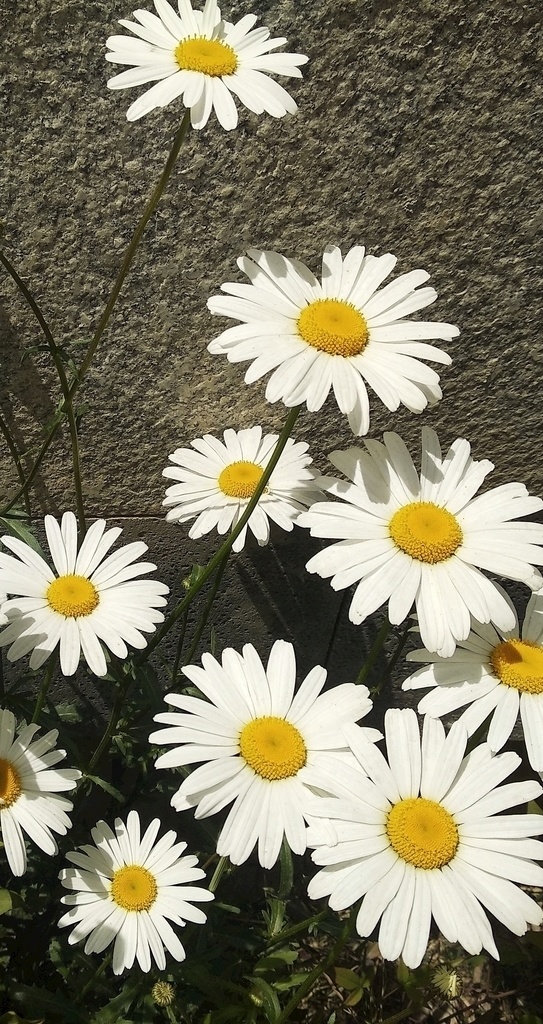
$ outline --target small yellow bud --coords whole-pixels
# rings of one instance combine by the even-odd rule
[[[169,1006],[173,1003],[175,996],[175,990],[173,985],[164,981],[159,981],[154,984],[151,993],[151,995],[155,1003],[160,1006],[165,1007]]]

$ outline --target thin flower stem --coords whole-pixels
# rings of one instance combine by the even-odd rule
[[[409,634],[410,629],[411,627],[410,620],[408,619],[400,636],[399,637],[397,645],[388,665],[386,674],[389,679],[405,647]]]
[[[30,521],[32,516],[30,501],[25,481],[24,469],[14,440],[12,436],[7,423],[0,413],[0,433],[3,435],[16,468],[17,473],[20,482],[23,488],[23,498],[27,515]]]
[[[85,774],[92,774],[99,763],[104,753],[109,747],[110,742],[116,728],[122,709],[126,695],[130,687],[132,681],[130,677],[126,676],[119,685],[115,701],[110,713],[110,717],[104,734],[92,756],[87,768]]]
[[[230,553],[230,549],[225,555],[217,571],[210,594],[200,617],[191,646],[186,656],[183,660],[184,665],[191,663],[196,651],[209,617],[210,612],[221,583]]]
[[[348,598],[348,591],[344,590],[341,599],[334,622],[328,645],[327,651],[323,663],[323,667],[327,668],[330,659],[337,634],[342,617]]]
[[[348,941],[354,928],[358,909],[358,903],[352,907],[349,917],[345,922],[340,935],[323,962],[312,971],[302,983],[291,998],[282,1012],[276,1019],[274,1024],[283,1024],[291,1015],[305,996],[310,992],[314,985],[325,972],[335,963]]]
[[[79,993],[74,996],[74,1004],[76,1005],[80,1004],[89,991],[93,986],[95,981],[102,975],[111,962],[112,958],[112,952],[108,952],[100,963],[92,976],[82,988]]]
[[[273,938],[280,934],[283,924],[286,907],[286,902],[292,889],[294,881],[294,875],[292,853],[285,837],[283,837],[280,853],[280,879],[277,894],[274,894],[271,900],[271,918],[269,930],[269,938]]]
[[[301,406],[297,406],[290,410],[269,462],[252,497],[239,521],[228,537],[207,565],[199,577],[189,589],[184,597],[168,617],[149,643],[144,652],[135,659],[135,664],[139,665],[145,661],[178,619],[189,606],[196,595],[221,564],[224,558],[230,551],[236,539],[248,521],[259,500],[288,440],[300,411]]]
[[[220,858],[208,887],[211,892],[215,892],[226,869],[229,863],[229,858],[224,856]]]
[[[180,632],[177,644],[176,652],[172,672],[172,686],[175,686],[177,679],[181,657],[187,626],[188,610],[183,614]]]
[[[76,418],[73,410],[72,397],[63,361],[61,349],[56,342],[46,320],[30,290],[13,266],[5,253],[0,252],[0,261],[4,266],[31,309],[40,325],[57,373],[63,397],[63,410],[66,414],[68,419],[72,451],[72,462],[77,511],[79,523],[82,533],[86,534],[86,527],[80,467]],[[22,484],[26,494],[28,485],[23,479]]]
[[[323,920],[328,915],[326,910],[317,914],[282,931],[280,934],[269,939],[266,948],[268,949],[279,943],[287,942],[293,937],[303,931],[307,931],[310,926]]]
[[[356,684],[360,684],[364,683],[382,650],[383,646],[391,627],[388,617],[385,615],[377,636],[373,644],[367,659],[361,669],[356,680]]]
[[[67,397],[60,407],[60,413],[65,413],[86,375],[101,339],[106,329],[112,312],[135,255],[138,246],[147,224],[164,192],[188,130],[190,122],[190,110],[187,110],[174,139],[173,145],[160,178],[152,193],[125,253],[121,266],[112,288],[106,307],[93,336],[86,354],[69,387]],[[32,483],[60,425],[60,419],[56,419],[50,428],[24,484],[12,498],[4,510],[9,511]],[[35,303],[33,309],[37,316]],[[5,257],[2,261],[7,266]]]
[[[31,721],[31,723],[38,723],[48,690],[52,680],[57,660],[57,649],[50,656],[47,662],[47,666],[42,685],[39,691]]]

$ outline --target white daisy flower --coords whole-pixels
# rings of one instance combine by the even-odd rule
[[[441,721],[425,718],[421,745],[417,715],[411,710],[391,709],[384,716],[389,763],[375,745],[368,743],[356,726],[347,726],[344,732],[359,763],[353,769],[331,758],[321,771],[307,767],[302,774],[307,784],[326,788],[335,798],[319,800],[308,833],[308,845],[316,847],[313,858],[322,868],[307,887],[311,898],[329,897],[330,908],[339,912],[364,897],[355,922],[359,935],[369,937],[380,920],[378,941],[382,957],[393,961],[401,956],[408,967],[417,968],[427,947],[432,917],[448,942],[458,942],[472,955],[484,948],[495,957],[499,956],[484,907],[516,935],[523,935],[528,925],[541,926],[543,911],[516,883],[542,886],[543,869],[532,862],[543,857],[543,843],[528,837],[543,833],[543,816],[536,814],[503,814],[499,812],[537,797],[543,790],[534,780],[500,785],[521,762],[512,751],[493,757],[487,744],[482,744],[465,756],[467,732],[456,723],[446,737]]]
[[[77,769],[53,768],[67,756],[64,750],[53,749],[58,736],[58,730],[53,730],[32,742],[40,727],[35,724],[22,726],[16,735],[16,719],[10,710],[0,710],[0,828],[3,844],[12,874],[19,877],[26,871],[27,861],[23,832],[46,854],[53,855],[59,851],[52,832],[65,836],[71,824],[68,814],[72,809],[72,802],[59,795],[60,791],[73,790],[82,775]]]
[[[77,522],[72,512],[65,512],[60,527],[52,515],[45,516],[44,525],[56,575],[44,559],[25,543],[11,536],[1,537],[2,543],[14,552],[17,559],[0,551],[0,587],[9,594],[18,595],[2,605],[10,623],[0,635],[0,647],[9,644],[8,659],[14,661],[32,651],[30,668],[38,669],[60,643],[60,667],[65,676],[75,674],[82,653],[93,673],[100,677],[108,673],[102,642],[116,657],[127,658],[128,644],[141,650],[147,645],[143,633],[152,632],[165,616],[156,609],[166,604],[167,586],[154,580],[138,580],[140,576],[157,568],[153,563],[135,562],[148,548],[144,542],[130,543],[105,559],[108,551],[122,532],[120,528],[105,529],[105,520],[98,520],[91,526],[78,551]]]
[[[186,108],[190,108],[192,126],[199,130],[206,125],[213,107],[219,123],[226,130],[234,129],[239,121],[233,94],[247,108],[257,114],[267,113],[278,118],[297,111],[297,105],[284,88],[268,76],[272,74],[301,78],[299,67],[307,62],[308,56],[294,53],[270,53],[287,42],[286,38],[271,38],[267,27],[254,28],[258,16],[250,14],[244,16],[235,25],[223,20],[216,0],[206,0],[203,11],[194,11],[189,0],[178,0],[178,15],[166,0],[153,0],[157,15],[141,10],[134,11],[135,23],[123,19],[118,22],[136,36],[113,36],[108,39],[106,59],[114,63],[134,66],[107,81],[109,89],[122,89],[155,82],[127,111],[127,120],[134,121],[156,108],[165,106],[180,96]]]
[[[499,588],[481,573],[481,569],[523,582],[535,590],[541,588],[542,580],[532,563],[543,564],[543,524],[510,521],[543,509],[543,500],[529,495],[523,483],[504,484],[474,498],[493,463],[471,459],[469,441],[457,439],[443,458],[436,433],[425,426],[422,433],[422,459],[420,479],[405,444],[396,433],[384,433],[384,444],[372,439],[365,442],[366,451],[356,448],[330,454],[330,460],[352,483],[333,478],[318,481],[330,495],[342,499],[341,503],[317,503],[297,520],[300,526],[309,527],[313,536],[340,539],[307,562],[307,569],[331,580],[332,588],[341,590],[358,581],[349,611],[350,620],[358,624],[388,600],[388,618],[393,625],[403,622],[415,602],[422,640],[427,649],[450,658],[458,641],[466,639],[470,630],[470,614],[482,622],[492,621],[500,630],[514,629],[515,619],[510,605]]]
[[[74,926],[68,938],[70,945],[86,938],[85,953],[101,953],[114,939],[113,970],[116,975],[132,967],[135,958],[143,972],[149,972],[152,957],[161,971],[166,967],[165,948],[178,961],[185,960],[185,949],[169,923],[182,927],[188,922],[204,924],[207,916],[191,904],[213,900],[213,892],[191,884],[205,877],[204,871],[197,867],[197,856],[182,856],[187,846],[184,842],[176,843],[176,833],[171,830],[155,843],[161,820],[154,819],[141,838],[139,814],[131,810],[126,824],[120,819],[115,820],[114,831],[102,820],[91,832],[95,845],[81,846],[81,852],[69,852],[66,857],[76,866],[61,870],[59,877],[64,887],[74,891],[60,900],[71,908],[59,921],[59,927]]]
[[[180,711],[159,714],[154,720],[169,726],[150,735],[151,743],[177,745],[155,761],[158,768],[171,768],[198,762],[205,762],[184,780],[171,803],[179,811],[195,806],[197,819],[214,814],[234,801],[218,840],[217,852],[237,865],[246,861],[257,843],[260,865],[270,869],[278,858],[283,836],[294,853],[302,854],[306,848],[304,816],[317,797],[300,781],[300,771],[305,764],[319,765],[325,751],[333,750],[340,761],[351,759],[342,734],[342,724],[359,720],[373,707],[366,687],[346,683],[321,694],[327,673],[320,665],[311,670],[294,696],[296,673],[294,649],[289,642],[275,641],[265,670],[253,645],[246,644],[241,655],[232,649],[224,649],[221,666],[209,653],[202,657],[203,668],[188,666],[182,670],[208,700],[171,693],[164,699]],[[362,730],[373,740],[381,736],[374,730]]]
[[[511,608],[515,621],[513,629],[498,632],[490,625],[473,620],[468,638],[459,645],[451,658],[443,659],[423,649],[407,654],[408,661],[427,663],[403,682],[403,690],[434,687],[418,704],[419,713],[438,718],[469,704],[459,719],[471,736],[488,717],[492,715],[487,740],[493,752],[500,751],[507,741],[520,714],[529,762],[534,770],[543,774],[543,593],[535,593],[530,599],[521,631],[512,602]]]
[[[420,360],[425,358],[447,365],[452,361],[445,352],[426,343],[430,339],[450,340],[459,334],[457,327],[444,323],[405,320],[406,316],[433,303],[438,295],[432,287],[416,289],[430,277],[424,270],[411,271],[378,290],[396,264],[396,257],[388,253],[380,257],[365,254],[364,247],[354,246],[343,259],[339,247],[328,245],[323,256],[322,285],[304,264],[275,253],[251,249],[237,261],[240,269],[249,277],[251,284],[224,283],[222,290],[227,296],[215,295],[207,301],[210,312],[242,321],[238,326],[228,328],[207,346],[211,354],[226,354],[230,362],[252,361],[244,379],[249,385],[274,369],[266,389],[266,399],[272,403],[281,399],[289,408],[306,402],[309,411],[320,410],[332,388],[341,411],[347,415],[354,434],[366,434],[369,428],[369,405],[366,384],[370,386],[389,410],[395,411],[401,403],[414,412],[421,412],[429,401],[434,402],[441,398],[438,374]]]
[[[208,434],[191,442],[192,449],[178,449],[169,457],[175,465],[164,470],[163,475],[179,482],[168,488],[163,505],[172,507],[165,518],[170,521],[185,522],[195,519],[188,536],[196,540],[216,528],[219,534],[225,534],[236,526],[253,494],[274,451],[278,438],[278,434],[262,435],[262,427],[256,427],[238,431],[224,430],[224,443]],[[315,472],[308,468],[313,460],[306,454],[309,445],[289,439],[265,489],[247,524],[233,544],[233,551],[240,551],[244,546],[248,526],[260,546],[269,543],[270,519],[286,531],[291,531],[298,515],[325,494],[314,484]]]

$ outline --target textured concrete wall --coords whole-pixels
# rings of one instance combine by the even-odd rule
[[[398,273],[426,267],[440,297],[427,316],[459,324],[462,334],[448,346],[455,362],[442,373],[444,401],[418,418],[405,411],[391,415],[375,400],[372,404],[372,435],[396,428],[417,451],[422,422],[435,426],[446,444],[460,434],[472,440],[475,454],[496,462],[492,484],[520,478],[535,492],[542,493],[540,376],[543,359],[537,313],[542,217],[538,190],[541,180],[541,6],[534,2],[453,0],[260,0],[252,10],[294,49],[311,56],[302,81],[291,83],[300,114],[279,121],[242,112],[238,129],[226,134],[213,119],[203,131],[190,133],[166,194],[154,216],[80,398],[90,407],[82,423],[81,443],[84,484],[90,512],[127,525],[130,535],[144,536],[165,578],[184,574],[193,560],[203,561],[214,545],[186,541],[186,529],[163,524],[161,508],[164,486],[161,474],[169,453],[205,431],[260,424],[277,431],[285,409],[265,403],[263,384],[243,385],[243,370],[207,353],[206,344],[225,324],[207,313],[205,302],[224,280],[240,279],[234,261],[251,244],[297,256],[318,272],[322,248],[329,242],[399,255]],[[178,103],[129,125],[124,113],[138,91],[108,92],[104,82],[116,69],[104,61],[105,40],[132,11],[130,2],[39,0],[30,5],[0,0],[4,42],[1,214],[8,253],[37,296],[58,340],[88,339],[101,312],[130,233],[161,170],[182,112]],[[274,635],[298,637],[305,664],[318,660],[327,643],[330,587],[303,572],[303,562],[315,544],[299,529],[267,553],[247,551],[230,572],[236,588],[219,633],[223,642],[237,644],[254,638],[264,650]],[[36,324],[9,281],[2,280],[1,406],[20,447],[35,446],[59,396],[45,354],[28,350],[39,341]],[[74,506],[66,436],[48,456],[36,485],[36,508],[56,512]],[[326,469],[324,452],[353,443],[349,428],[330,400],[322,414],[302,414],[294,436],[310,440],[319,468]],[[359,660],[360,631],[353,631],[338,663],[342,671]],[[4,457],[0,492],[10,493],[17,480]],[[224,15],[235,18],[249,9],[236,0]]]

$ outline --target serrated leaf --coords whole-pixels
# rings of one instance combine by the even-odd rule
[[[335,982],[339,987],[347,989],[348,991],[355,990],[361,986],[361,978],[353,971],[349,969],[340,967],[336,967],[334,971]]]

